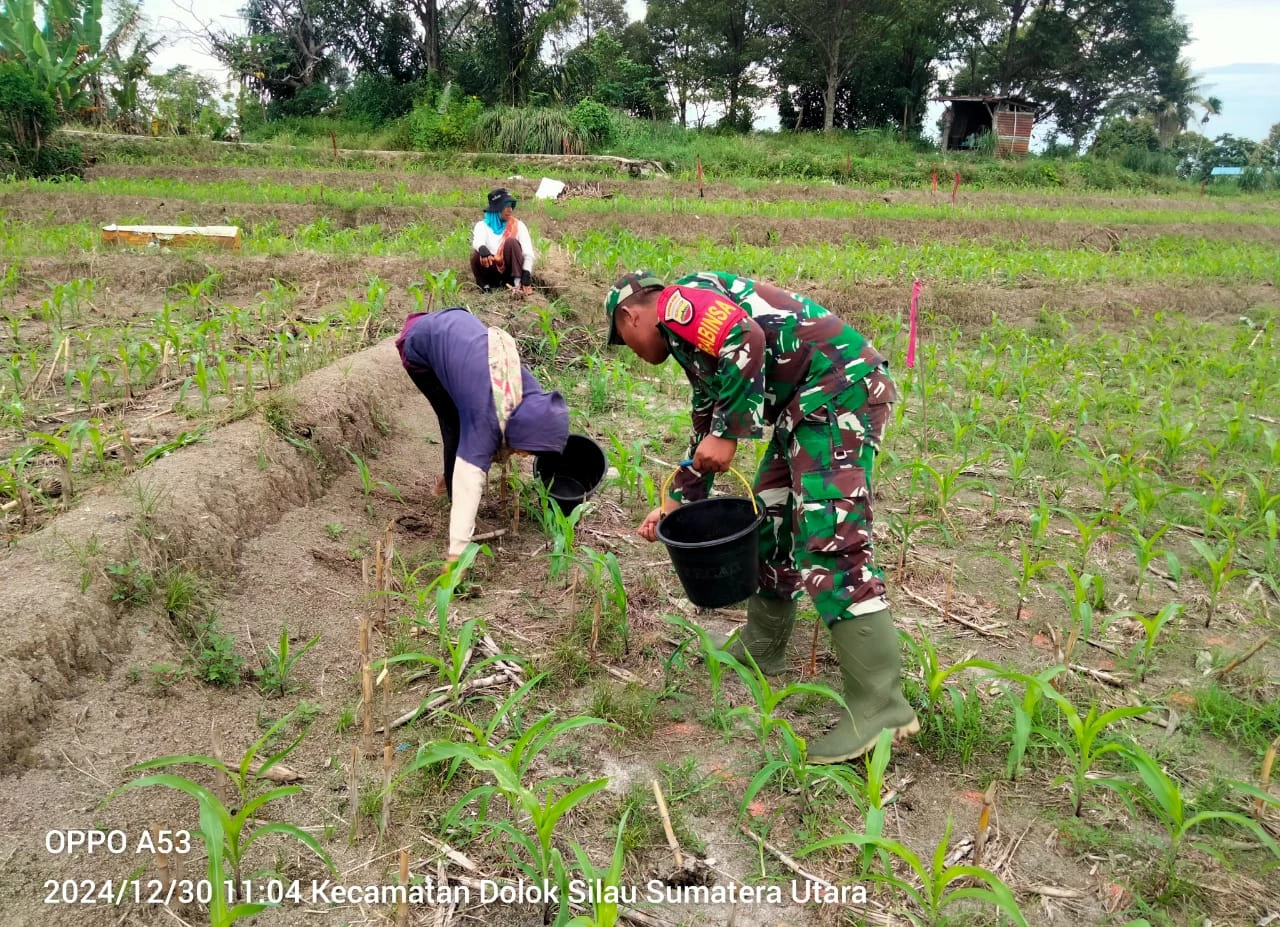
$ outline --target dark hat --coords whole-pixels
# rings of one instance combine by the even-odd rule
[[[620,345],[624,343],[616,329],[616,308],[636,294],[664,288],[663,282],[656,276],[646,271],[634,271],[619,279],[609,291],[605,301],[605,308],[609,329],[607,344]]]
[[[508,190],[504,188],[497,188],[489,192],[488,197],[488,203],[486,211],[491,212],[501,212],[505,206],[509,204],[514,208],[517,202],[516,198],[510,194]]]

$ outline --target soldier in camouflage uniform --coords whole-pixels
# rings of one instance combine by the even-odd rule
[[[848,708],[829,735],[809,747],[809,762],[833,763],[855,758],[873,746],[883,728],[904,736],[919,730],[916,716],[902,694],[899,640],[889,613],[882,573],[873,561],[871,491],[873,464],[897,395],[883,356],[859,333],[813,301],[769,284],[724,273],[703,272],[685,277],[668,287],[651,274],[637,271],[619,280],[606,299],[610,344],[625,344],[644,360],[659,365],[672,355],[688,375],[693,391],[691,467],[680,470],[667,499],[642,522],[639,533],[652,542],[659,519],[682,502],[706,498],[715,474],[729,469],[739,439],[762,439],[766,424],[774,429],[753,487],[768,512],[760,531],[760,589],[748,600],[747,623],[729,649],[738,658],[748,651],[764,673],[782,673],[799,595],[808,591],[821,618],[831,631]]]

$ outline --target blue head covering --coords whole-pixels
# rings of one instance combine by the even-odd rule
[[[536,453],[563,452],[567,442],[569,431],[569,411],[565,401],[558,391],[545,391],[529,371],[522,368],[522,399],[507,421],[505,435],[508,446],[514,450]]]
[[[505,225],[501,218],[501,212],[508,204],[515,208],[516,200],[505,188],[497,188],[489,192],[487,199],[487,207],[483,217],[489,229],[495,234],[500,234],[504,231]]]

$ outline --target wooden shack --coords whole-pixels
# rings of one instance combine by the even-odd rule
[[[1031,134],[1034,127],[1038,105],[1022,98],[1010,96],[953,96],[938,98],[934,101],[948,104],[943,114],[943,150],[967,150],[977,148],[983,136],[995,131],[994,153],[1002,155],[1024,155],[1028,153]]]
[[[239,251],[241,244],[241,230],[235,226],[172,226],[150,225],[112,225],[102,226],[101,232],[103,243],[139,247],[154,245],[159,247],[182,246],[200,243],[211,243],[219,247]]]

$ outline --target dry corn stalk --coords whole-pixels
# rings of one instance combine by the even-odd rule
[[[376,754],[373,744],[373,709],[374,687],[372,668],[371,662],[366,658],[363,663],[361,674],[363,699],[362,708],[362,748],[365,756],[372,756]]]
[[[393,768],[393,746],[389,741],[384,745],[383,754],[383,790],[381,806],[380,827],[381,834],[385,837],[389,828],[391,797],[391,787]]]
[[[1260,775],[1259,788],[1264,792],[1268,791],[1271,775],[1278,749],[1280,749],[1280,734],[1271,743],[1265,755]],[[1254,809],[1255,817],[1260,818],[1264,815],[1266,806],[1264,800],[1260,797],[1255,799],[1255,805]]]
[[[654,778],[651,782],[666,838],[673,853],[677,869],[684,869],[683,856],[673,829],[664,797],[658,780]]]
[[[991,817],[994,805],[997,780],[992,781],[982,795],[982,804],[973,849],[973,866],[980,866],[982,854],[988,837]]]
[[[213,758],[221,764],[225,763],[222,746],[222,734],[216,719],[211,722],[211,745]],[[228,799],[228,781],[224,770],[220,766],[215,768],[214,781],[215,796],[225,803]]]
[[[407,888],[409,880],[409,852],[407,848],[401,848],[399,852],[399,884],[404,890],[400,894],[397,906],[396,923],[398,927],[407,927],[409,915],[407,899]]]

